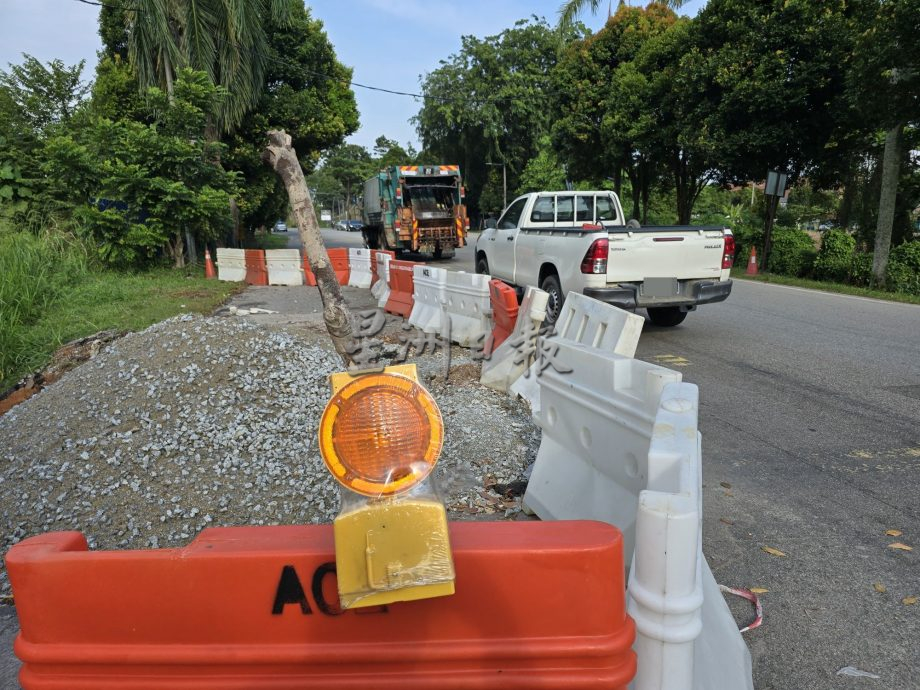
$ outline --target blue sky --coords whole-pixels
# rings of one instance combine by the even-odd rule
[[[470,34],[482,37],[497,34],[519,19],[535,14],[554,22],[562,0],[333,0],[316,0],[307,4],[315,17],[321,19],[340,60],[354,69],[353,79],[357,82],[400,91],[419,92],[419,76],[436,68],[439,61],[460,49],[460,36]],[[0,0],[0,68],[21,61],[21,53],[28,53],[44,61],[59,58],[70,64],[86,59],[85,77],[92,78],[100,43],[97,32],[98,8],[73,0]],[[409,119],[418,112],[419,104],[415,99],[354,88],[361,117],[361,128],[349,141],[370,147],[378,135],[419,146],[416,135]],[[605,3],[596,16],[587,11],[582,18],[593,31],[606,20],[607,8]],[[689,0],[681,10],[682,14],[695,15],[707,0]]]

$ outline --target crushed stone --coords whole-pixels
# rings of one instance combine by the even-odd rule
[[[317,425],[329,396],[327,375],[342,368],[337,355],[314,339],[256,325],[240,319],[183,315],[128,335],[106,346],[97,356],[0,417],[0,554],[24,538],[49,531],[76,530],[85,533],[91,548],[136,549],[182,546],[206,527],[319,523],[331,521],[339,510],[338,487],[324,467],[316,442]],[[443,379],[444,353],[423,354],[418,360],[420,374],[438,402],[445,424],[445,442],[435,479],[453,519],[519,518],[520,497],[490,489],[521,479],[535,458],[541,437],[526,404],[480,386],[468,354],[458,348],[452,354],[452,375]],[[0,566],[0,595],[10,594],[6,572]]]

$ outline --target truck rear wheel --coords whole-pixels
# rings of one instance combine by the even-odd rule
[[[548,294],[545,323],[545,325],[554,325],[561,314],[564,298],[558,276],[554,273],[545,275],[539,287]]]
[[[672,327],[678,325],[684,321],[688,312],[682,310],[678,307],[660,307],[656,308],[648,308],[647,311],[650,319],[653,324],[660,327]]]

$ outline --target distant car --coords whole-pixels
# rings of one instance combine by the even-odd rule
[[[275,232],[281,232],[279,233],[287,232],[287,225],[282,221],[280,220],[275,223],[274,228],[273,228]]]
[[[364,223],[359,220],[347,220],[343,222],[345,226],[344,229],[350,232],[355,231],[361,231],[364,227]]]
[[[344,231],[347,229],[345,225],[347,221],[343,220],[338,220],[340,221],[336,221],[333,225],[333,229],[335,230]]]

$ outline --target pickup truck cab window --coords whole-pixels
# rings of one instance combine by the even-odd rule
[[[520,218],[528,199],[525,197],[514,202],[506,211],[500,219],[497,225],[498,229],[513,229],[518,227]]]
[[[589,223],[593,222],[594,208],[594,197],[580,195],[576,197],[576,222],[582,223],[586,222]]]
[[[557,207],[556,224],[572,223],[574,215],[574,195],[557,196]]]
[[[596,196],[596,221],[599,222],[607,221],[609,222],[618,220],[617,215],[616,208],[612,200],[609,196]]]
[[[554,222],[555,216],[555,197],[551,196],[541,196],[536,199],[529,221],[536,223],[550,223]]]

